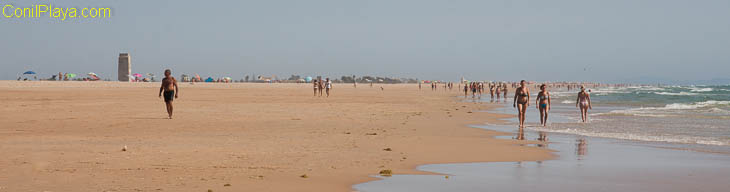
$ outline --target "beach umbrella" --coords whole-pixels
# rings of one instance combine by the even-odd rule
[[[201,77],[197,74],[195,74],[195,78],[197,81],[201,81]]]
[[[97,80],[101,79],[97,76],[98,75],[92,72],[91,72],[86,75],[90,76],[92,79]]]
[[[305,79],[306,82],[308,83],[312,81],[312,77],[311,76],[307,76]]]
[[[134,77],[140,78],[144,75],[137,73],[133,74]]]
[[[211,77],[210,77],[206,79],[205,82],[212,82],[215,80]]]
[[[74,78],[78,75],[71,73],[69,73],[65,75],[67,76],[65,77],[70,78]]]
[[[23,75],[30,74],[36,74],[36,72],[32,71],[27,71],[23,73]]]

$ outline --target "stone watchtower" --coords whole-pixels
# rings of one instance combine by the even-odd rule
[[[131,59],[128,53],[121,53],[119,54],[118,65],[118,79],[119,81],[128,82],[129,80],[129,76],[131,73]]]

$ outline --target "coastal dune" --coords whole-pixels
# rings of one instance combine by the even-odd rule
[[[460,89],[431,91],[426,83],[421,91],[416,84],[375,85],[359,84],[356,89],[350,84],[335,84],[330,97],[314,97],[311,84],[197,83],[180,83],[180,98],[174,101],[174,119],[168,119],[162,100],[157,97],[159,83],[81,82],[28,82],[0,81],[0,172],[0,191],[277,191],[352,191],[352,185],[372,180],[382,170],[392,170],[393,174],[434,174],[418,172],[415,167],[422,164],[506,161],[531,161],[553,158],[550,150],[519,145],[537,141],[504,140],[492,138],[505,133],[467,127],[471,124],[499,123],[504,115],[482,112],[495,106],[486,103],[462,102]]]

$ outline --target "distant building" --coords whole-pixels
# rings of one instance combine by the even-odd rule
[[[125,82],[129,82],[131,73],[131,59],[128,53],[121,53],[119,54],[118,65],[118,80],[121,81]]]

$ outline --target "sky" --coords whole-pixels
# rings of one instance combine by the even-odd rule
[[[127,52],[131,55],[133,73],[160,73],[169,67],[177,77],[183,73],[217,77],[228,76],[239,79],[247,75],[274,75],[285,77],[291,75],[339,77],[345,75],[403,77],[436,80],[456,81],[462,77],[472,80],[592,81],[609,82],[697,81],[729,77],[730,71],[730,1],[726,0],[498,0],[357,0],[182,1],[88,0],[84,1],[0,0],[0,5],[10,4],[20,7],[36,4],[50,4],[57,7],[109,7],[112,11],[112,18],[94,19],[14,18],[0,18],[0,79],[16,79],[21,72],[34,70],[43,78],[62,72],[82,74],[94,71],[103,78],[116,79],[118,53]]]

